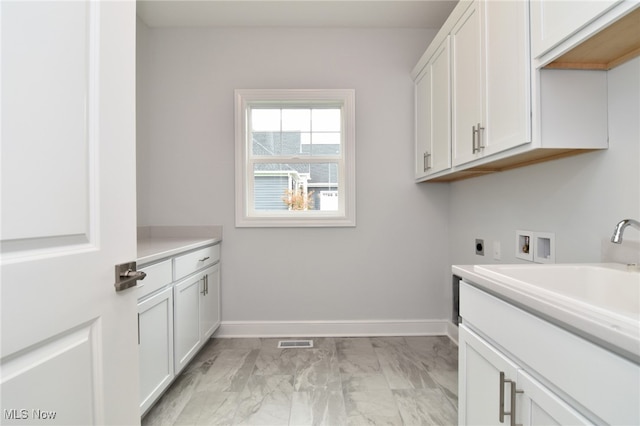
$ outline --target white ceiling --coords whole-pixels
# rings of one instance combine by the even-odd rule
[[[353,27],[358,28],[371,27],[394,28],[440,28],[458,0],[137,0],[137,14],[149,27],[334,27]]]

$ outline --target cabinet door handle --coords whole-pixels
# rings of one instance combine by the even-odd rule
[[[472,153],[474,154],[481,151],[485,147],[482,143],[482,133],[485,129],[479,122],[476,126],[472,126]]]
[[[523,426],[516,424],[516,394],[520,393],[524,393],[524,391],[516,389],[516,385],[515,381],[506,379],[504,372],[500,372],[499,406],[499,419],[500,423],[504,423],[504,416],[506,415],[510,416],[510,426]],[[510,397],[511,411],[506,413],[504,406],[504,395],[505,397],[504,387],[506,383],[510,383]]]
[[[510,414],[510,426],[522,426],[521,424],[517,424],[516,421],[516,394],[521,394],[525,391],[516,389],[516,385],[515,381],[511,381],[511,412],[506,414]]]
[[[484,145],[482,143],[483,138],[482,138],[485,128],[480,126],[482,125],[479,122],[477,125],[477,141],[478,139],[477,147],[477,151],[484,149]]]
[[[477,132],[476,127],[474,124],[472,127],[472,152],[474,155],[477,151],[476,144],[476,136]]]
[[[504,402],[504,388],[506,380],[505,379],[505,374],[504,372],[500,372],[500,376],[499,399],[499,421],[500,423],[504,423],[505,410],[504,407],[505,403]]]
[[[206,275],[201,278],[203,286],[202,289],[201,293],[204,297],[206,294]]]
[[[429,162],[431,155],[428,151],[425,151],[424,155],[423,156],[423,166],[424,172],[428,171],[431,167],[429,164]]]
[[[205,287],[206,291],[205,295],[208,295],[209,292],[208,287],[208,275],[205,275]]]

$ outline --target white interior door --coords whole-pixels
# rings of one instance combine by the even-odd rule
[[[136,260],[135,125],[135,1],[4,1],[0,2],[1,32],[1,145],[2,178],[1,209],[2,272],[1,293],[1,424],[134,424],[139,422],[136,300],[132,290],[115,293],[115,264]]]

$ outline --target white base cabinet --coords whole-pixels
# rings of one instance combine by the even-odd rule
[[[516,363],[464,325],[459,326],[459,349],[460,353],[459,424],[464,425],[518,424],[523,426],[536,425],[542,426],[561,425],[588,425],[592,423],[577,412],[555,394],[527,373]]]
[[[169,287],[154,295],[145,299],[138,304],[139,348],[140,394],[140,407],[141,413],[145,412],[170,384],[174,377],[174,366],[173,357],[174,353],[173,334],[173,290]]]
[[[220,245],[216,244],[187,252],[138,268],[147,274],[136,289],[138,296],[139,364],[140,378],[140,412],[143,416],[213,334],[220,324]]]
[[[458,419],[461,425],[486,425],[499,423],[501,408],[503,413],[511,411],[511,401],[499,392],[499,383],[504,393],[504,388],[501,384],[501,374],[512,380],[516,378],[518,366],[504,355],[474,334],[465,325],[459,325],[459,370],[463,373],[460,378]]]
[[[180,372],[192,358],[200,347],[202,342],[200,334],[200,293],[204,287],[203,278],[200,276],[183,280],[174,286],[175,308],[175,322],[174,326],[175,334],[175,369],[176,373]]]
[[[460,285],[460,313],[462,320],[459,329],[459,423],[463,425],[486,424],[558,425],[577,424],[640,424],[640,411],[637,406],[640,399],[640,365],[567,330],[490,294],[464,280]]]
[[[219,294],[220,272],[219,265],[217,264],[174,285],[175,309],[175,370],[177,374],[185,367],[201,347],[217,328],[220,324],[220,298]]]
[[[518,423],[523,425],[540,426],[584,425],[592,423],[581,415],[568,404],[526,372],[519,369],[516,381],[517,385],[517,390],[521,392],[516,394],[516,405],[518,406],[517,417]]]
[[[204,341],[212,336],[215,331],[220,325],[221,320],[220,311],[220,266],[217,264],[204,271],[204,283],[205,285],[204,294],[201,293],[200,302],[200,314],[201,312],[200,322],[201,340]]]

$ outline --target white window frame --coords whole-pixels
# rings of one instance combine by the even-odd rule
[[[235,150],[236,164],[235,175],[236,205],[236,227],[356,227],[355,192],[355,91],[351,89],[320,89],[316,90],[298,89],[275,90],[267,89],[243,90],[237,89],[235,93]],[[248,114],[251,107],[257,105],[268,105],[280,108],[294,105],[313,106],[334,105],[342,108],[342,132],[340,156],[331,159],[338,162],[339,211],[256,211],[253,207],[253,163],[250,157],[251,143],[249,139]],[[286,161],[305,163],[314,162],[325,162],[326,158],[286,156]],[[274,157],[274,160],[283,161],[285,157]]]

